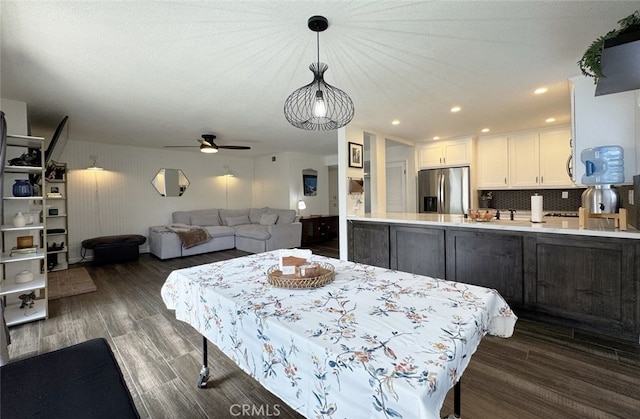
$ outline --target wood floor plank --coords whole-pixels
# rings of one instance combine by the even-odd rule
[[[160,314],[141,319],[138,323],[141,330],[156,346],[167,362],[177,357],[185,354],[192,350],[192,346],[186,341],[179,334],[175,333],[173,326],[165,317]]]
[[[141,394],[161,385],[176,378],[174,372],[165,361],[163,356],[148,338],[141,332],[131,332],[124,335],[117,336],[113,338],[114,343],[126,369],[130,373],[135,385],[137,391]]]
[[[212,417],[204,412],[191,395],[192,390],[186,390],[178,378],[176,378],[168,382],[162,384],[144,393],[145,406],[151,417],[171,419],[191,419],[205,418]]]

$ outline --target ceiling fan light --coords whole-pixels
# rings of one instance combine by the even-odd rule
[[[313,72],[314,78],[312,82],[292,92],[287,98],[284,105],[284,114],[288,122],[295,127],[307,130],[333,130],[345,126],[354,118],[354,105],[347,93],[325,82],[323,76],[324,72],[328,69],[328,65],[319,61],[319,32],[324,31],[328,26],[328,20],[321,16],[314,16],[308,19],[308,28],[317,33],[317,62],[310,65],[309,69]]]
[[[205,144],[204,140],[200,147],[200,151],[203,153],[211,154],[219,152],[218,151],[218,149],[209,145]]]

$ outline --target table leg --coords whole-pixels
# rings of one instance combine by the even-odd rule
[[[454,387],[454,414],[456,418],[461,418],[461,378],[456,384]]]
[[[450,414],[442,419],[461,419],[461,379],[454,385],[454,413]]]
[[[209,376],[208,359],[208,346],[206,337],[203,336],[203,362],[202,367],[200,371],[197,386],[199,388],[206,388]]]

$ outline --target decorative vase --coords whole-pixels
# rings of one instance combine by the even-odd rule
[[[18,212],[14,218],[13,219],[13,223],[15,227],[24,227],[26,224],[26,219],[21,212]]]
[[[25,179],[16,179],[12,190],[14,197],[30,197],[33,193],[33,189],[29,181]]]

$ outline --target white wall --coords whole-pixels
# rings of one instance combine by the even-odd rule
[[[297,209],[297,203],[299,199],[304,199],[307,208],[301,212],[303,216],[312,214],[327,215],[329,210],[328,201],[328,169],[325,162],[325,157],[307,155],[300,153],[287,152],[255,158],[255,176],[253,186],[253,206],[257,207],[268,206],[276,208],[282,208]],[[305,169],[312,169],[318,171],[318,188],[316,196],[304,196],[302,172]]]
[[[7,127],[7,134],[22,135],[28,135],[29,133],[27,115],[27,107],[26,103],[2,98],[0,101],[0,110],[4,111]]]
[[[149,226],[170,224],[172,211],[205,208],[247,208],[252,206],[253,159],[219,154],[210,155],[197,152],[156,149],[69,140],[62,153],[60,160],[68,165],[69,256],[71,264],[79,261],[82,240],[105,235],[130,234],[140,234],[148,237]],[[191,184],[182,197],[161,197],[153,187],[151,181],[160,168],[182,169]],[[97,155],[97,163],[106,170],[97,172],[84,170],[91,164],[90,155]],[[224,165],[228,166],[235,177],[226,177]],[[147,251],[148,242],[140,251]]]
[[[329,187],[328,168],[324,162],[324,157],[314,156],[297,153],[290,153],[290,170],[288,178],[290,182],[290,195],[293,199],[293,208],[297,208],[297,200],[303,199],[307,208],[301,211],[301,216],[318,215],[329,215]],[[305,196],[303,190],[303,181],[302,172],[306,169],[311,169],[317,171],[317,192],[315,196]]]

